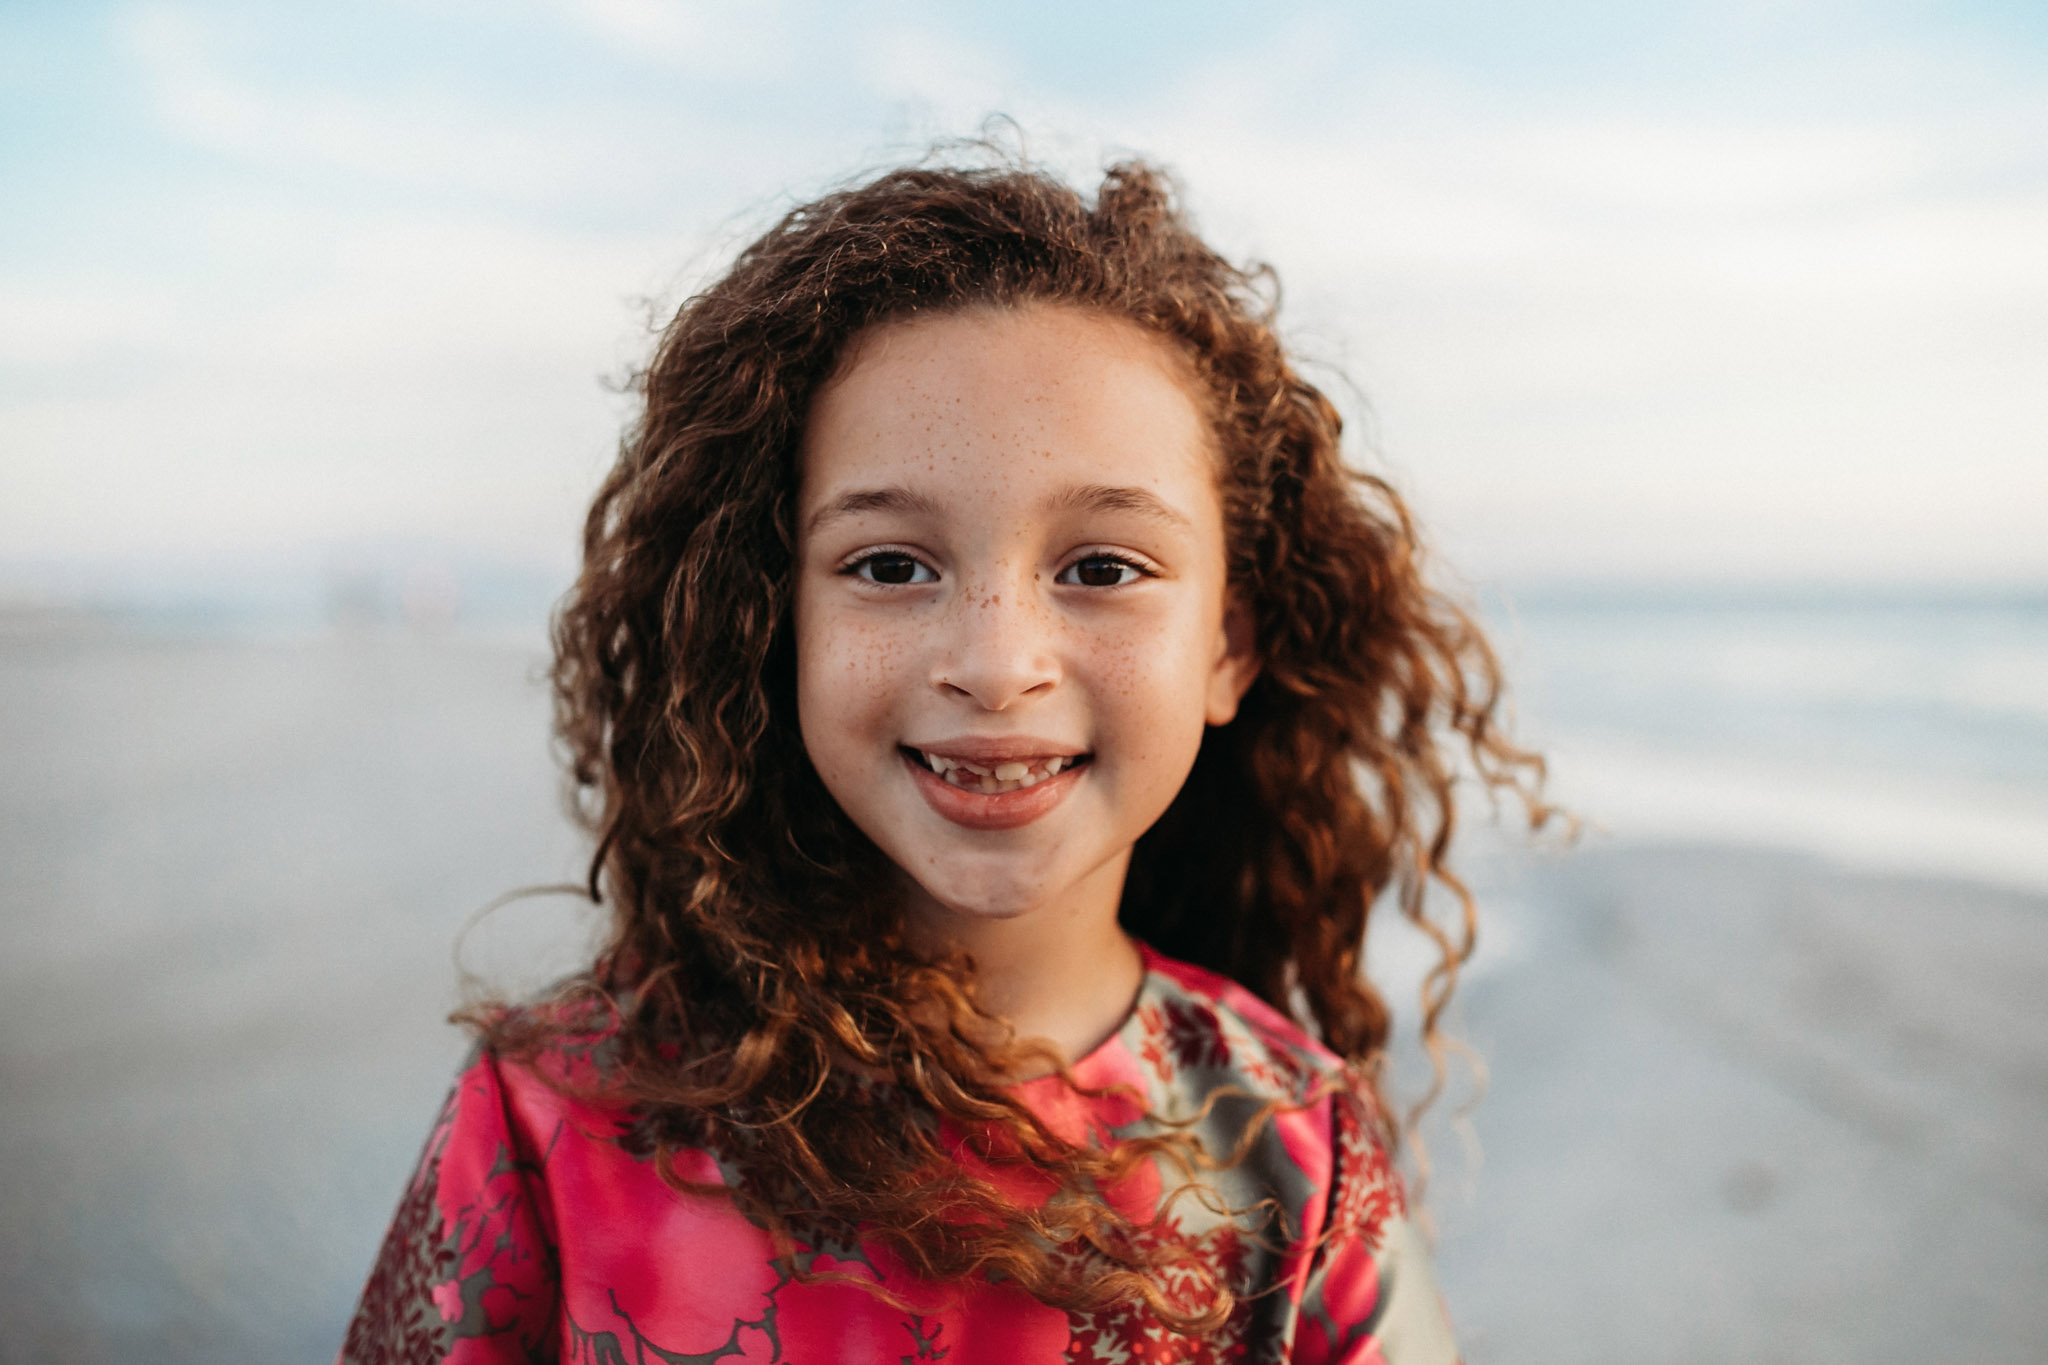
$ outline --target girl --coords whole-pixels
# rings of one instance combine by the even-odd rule
[[[1259,284],[1204,246],[1148,167],[1113,168],[1092,203],[1033,168],[907,168],[793,211],[677,315],[642,378],[646,407],[588,516],[583,573],[556,621],[555,697],[579,811],[597,837],[588,891],[612,909],[610,937],[590,971],[538,1005],[469,1011],[483,1045],[454,1088],[388,1234],[342,1352],[343,1361],[1447,1361],[1455,1351],[1389,1155],[1395,1134],[1377,1093],[1389,1011],[1360,972],[1367,915],[1383,888],[1443,949],[1424,999],[1428,1038],[1473,935],[1470,900],[1448,870],[1456,739],[1487,783],[1533,794],[1541,766],[1497,733],[1495,661],[1469,619],[1422,586],[1409,517],[1389,487],[1342,465],[1335,408],[1289,366]],[[1434,877],[1466,908],[1455,933],[1428,923],[1421,892]]]

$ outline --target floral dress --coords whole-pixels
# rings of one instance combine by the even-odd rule
[[[799,1260],[837,1280],[798,1281],[779,1265],[768,1234],[717,1194],[681,1194],[663,1182],[626,1112],[562,1094],[532,1069],[480,1053],[460,1075],[423,1151],[374,1266],[340,1355],[341,1365],[556,1361],[587,1365],[671,1365],[675,1362],[1019,1362],[1350,1362],[1356,1365],[1438,1365],[1457,1356],[1426,1255],[1404,1210],[1402,1190],[1361,1096],[1331,1087],[1338,1059],[1238,984],[1149,951],[1135,1009],[1119,1031],[1072,1068],[1093,1099],[1049,1077],[1019,1087],[1023,1100],[1064,1136],[1108,1141],[1157,1130],[1159,1119],[1197,1114],[1213,1091],[1231,1088],[1192,1129],[1212,1154],[1234,1151],[1244,1123],[1270,1100],[1285,1102],[1237,1164],[1205,1174],[1221,1201],[1181,1199],[1168,1206],[1166,1230],[1208,1237],[1241,1301],[1224,1328],[1202,1339],[1170,1332],[1139,1304],[1081,1314],[1050,1307],[1002,1281],[932,1282],[916,1279],[883,1245],[801,1245]],[[1105,1198],[1142,1218],[1160,1207],[1162,1172],[1145,1162]],[[1221,1209],[1246,1209],[1274,1199],[1282,1231],[1240,1236]],[[684,1180],[716,1184],[724,1178],[710,1154],[688,1149],[673,1158]],[[877,1280],[907,1307],[893,1306],[844,1278]]]

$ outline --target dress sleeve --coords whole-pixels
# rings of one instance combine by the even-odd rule
[[[559,1297],[559,1269],[548,1227],[540,1165],[509,1119],[502,1076],[490,1054],[478,1054],[461,1074],[440,1113],[382,1244],[338,1357],[338,1365],[476,1365],[553,1360]]]
[[[1425,1244],[1407,1214],[1400,1179],[1360,1097],[1343,1091],[1332,1098],[1334,1147],[1329,1196],[1329,1230],[1312,1263],[1302,1297],[1293,1361],[1318,1365],[1454,1365],[1459,1356]]]

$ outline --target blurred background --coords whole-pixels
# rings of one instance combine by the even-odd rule
[[[1345,376],[1358,453],[1414,500],[1451,583],[1488,613],[1510,667],[1524,737],[1553,755],[1556,794],[1592,822],[1573,852],[1480,828],[1465,849],[1485,910],[1459,1027],[1491,1065],[1491,1092],[1461,1123],[1442,1105],[1430,1129],[1442,1280],[1470,1362],[2033,1360],[2048,1346],[2048,226],[2048,8],[1994,0],[1288,6],[688,3],[668,0],[0,4],[0,1178],[0,1361],[326,1361],[463,1042],[443,1021],[464,969],[516,987],[570,962],[591,926],[569,897],[524,901],[456,938],[493,896],[578,874],[581,848],[559,812],[541,679],[547,608],[571,575],[578,520],[629,408],[613,382],[649,347],[648,327],[782,207],[1008,113],[1033,154],[1083,179],[1133,151],[1173,167],[1211,240],[1281,268],[1289,336],[1319,377]],[[1376,939],[1377,970],[1400,982],[1414,950]]]

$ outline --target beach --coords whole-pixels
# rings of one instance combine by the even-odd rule
[[[2039,1360],[2048,1332],[2048,1150],[2048,1019],[2039,990],[2048,962],[2048,897],[1944,879],[1857,874],[1808,855],[1723,847],[1643,846],[1585,850],[1506,880],[1489,902],[1514,958],[1468,983],[1463,1030],[1488,1063],[1492,1085],[1472,1116],[1482,1155],[1475,1176],[1462,1173],[1454,1143],[1434,1201],[1443,1229],[1441,1271],[1469,1362]]]
[[[584,848],[562,814],[535,638],[424,631],[311,631],[275,637],[143,632],[84,620],[0,633],[0,1163],[0,1361],[312,1362],[329,1360],[430,1119],[467,1044],[445,1016],[462,999],[455,945],[476,912],[509,890],[580,879]],[[1442,1285],[1469,1362],[2040,1360],[2048,1340],[2048,1015],[2048,897],[2019,862],[1977,879],[1928,859],[1858,859],[1823,841],[1796,845],[1601,811],[1608,827],[1567,852],[1493,835],[1475,842],[1468,861],[1482,900],[1481,953],[1460,989],[1456,1029],[1485,1057],[1490,1086],[1460,1130],[1455,1093],[1427,1122]],[[593,929],[588,907],[560,892],[516,901],[468,933],[462,967],[515,992],[566,968]]]

